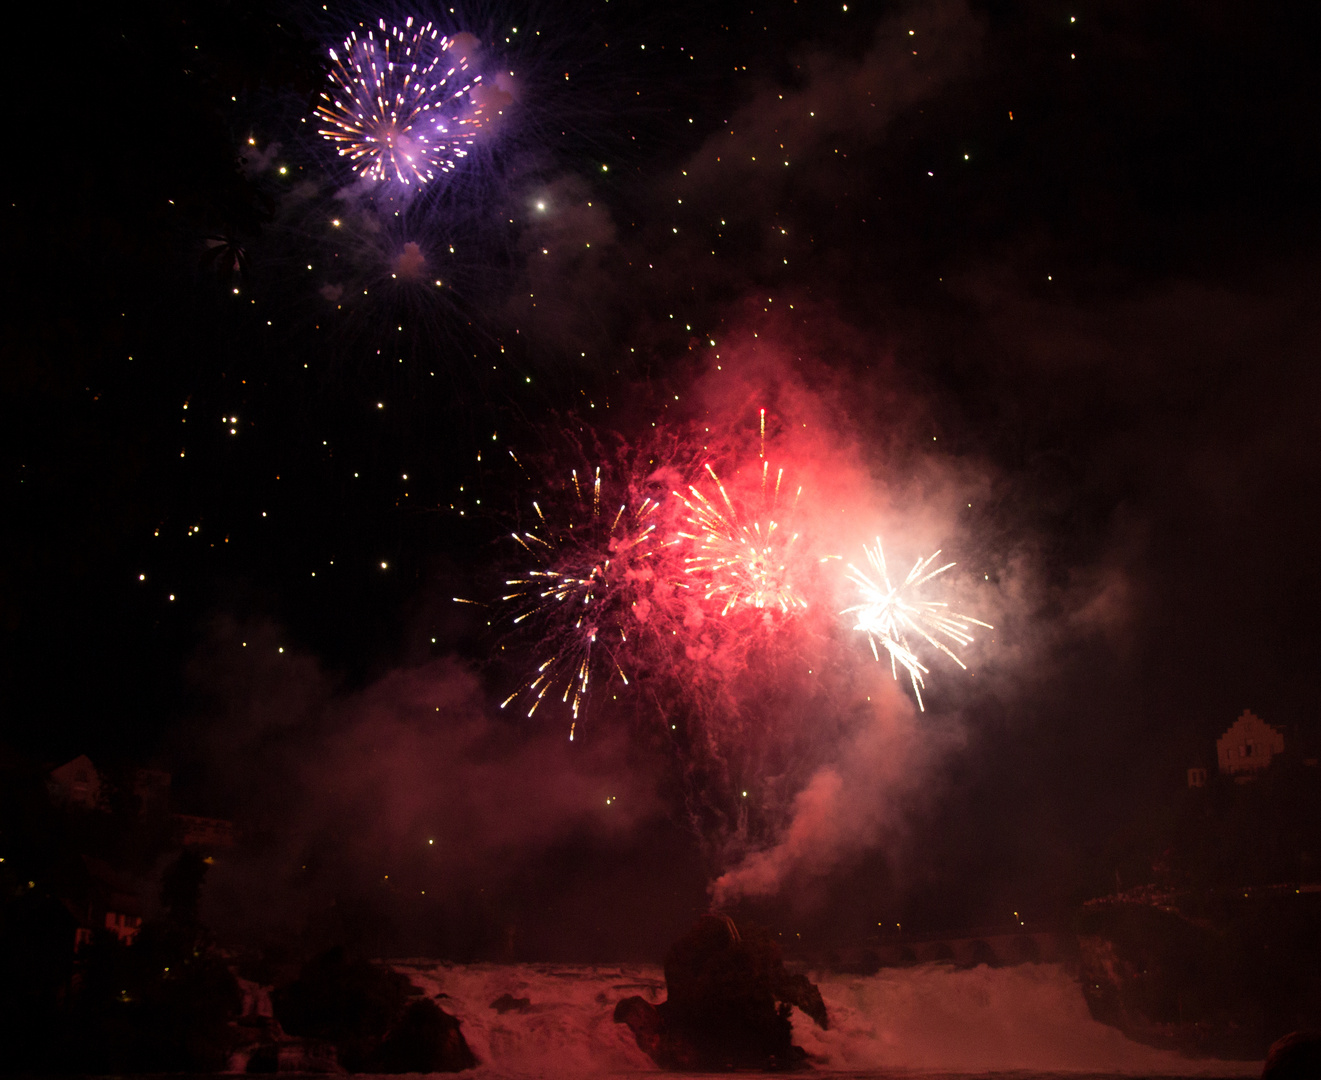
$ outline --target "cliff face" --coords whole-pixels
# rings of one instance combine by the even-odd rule
[[[668,998],[657,1007],[638,995],[618,1002],[613,1019],[630,1027],[640,1047],[664,1070],[723,1071],[734,1069],[777,1071],[802,1067],[807,1054],[792,1042],[791,1008],[796,1005],[824,1030],[829,1022],[821,993],[805,976],[785,970],[778,944],[768,931],[752,926],[737,927],[731,918],[703,915],[669,950],[664,964]]]
[[[1143,889],[1087,902],[1078,916],[1081,986],[1092,1015],[1139,1041],[1198,1055],[1260,1060],[1274,1040],[1288,1032],[1314,1024],[1321,1009],[1321,889],[1277,886],[1227,892]]]

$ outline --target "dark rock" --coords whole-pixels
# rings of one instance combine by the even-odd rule
[[[275,1015],[285,1031],[291,1035],[330,1041],[335,1045],[341,1064],[350,1071],[361,1071],[369,1055],[374,1051],[407,1004],[408,980],[394,971],[347,955],[342,948],[335,947],[305,963],[296,982],[271,994]]]
[[[767,931],[754,927],[738,928],[730,918],[705,915],[670,949],[664,964],[669,998],[657,1007],[639,997],[626,998],[615,1007],[614,1020],[628,1025],[641,1047],[661,1068],[704,1071],[742,1068],[771,1070],[801,1067],[807,1055],[792,1043],[791,1008],[796,1005],[824,1029],[829,1021],[819,990],[804,977],[785,971],[778,944]]]
[[[818,1027],[828,1031],[829,1019],[825,1004],[817,986],[809,981],[805,975],[785,972],[782,966],[779,970],[780,978],[774,983],[773,992],[777,1000],[797,1007],[814,1021]]]
[[[1263,1066],[1262,1080],[1321,1080],[1321,1033],[1313,1032],[1293,1032],[1276,1041],[1270,1048]]]
[[[654,1060],[660,1063],[663,1021],[657,1007],[640,996],[633,996],[620,1000],[616,1005],[613,1015],[614,1022],[626,1024],[633,1033],[640,1048]]]
[[[531,1002],[529,998],[516,998],[506,992],[491,1003],[489,1007],[501,1015],[513,1011],[525,1014],[531,1007]]]
[[[1197,1056],[1260,1061],[1280,1033],[1305,1028],[1321,1013],[1321,941],[1314,930],[1321,916],[1321,895],[1288,887],[1263,887],[1230,891],[1158,889],[1151,887],[1086,902],[1078,915],[1081,989],[1094,1018],[1116,1027],[1136,1041]]]
[[[417,1000],[417,992],[407,978],[385,967],[350,957],[338,947],[309,960],[294,983],[271,994],[275,1015],[287,1034],[334,1043],[340,1065],[351,1072],[458,1071],[477,1063],[459,1029],[459,1021],[428,1000]]]
[[[375,1073],[418,1073],[455,1072],[475,1067],[478,1062],[462,1035],[459,1021],[442,1010],[430,1000],[415,1000],[409,1004],[399,1022],[388,1034],[367,1062],[367,1071]]]

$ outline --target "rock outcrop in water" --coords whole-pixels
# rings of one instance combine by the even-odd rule
[[[324,1040],[334,1044],[340,1066],[353,1073],[455,1072],[478,1064],[460,1029],[460,1022],[418,993],[406,977],[385,967],[347,957],[342,949],[333,949],[307,962],[295,983],[271,995],[276,1017],[287,1033],[307,1039]]]
[[[1321,1075],[1321,1033],[1297,1031],[1280,1038],[1270,1047],[1263,1065],[1262,1080],[1312,1080]]]
[[[824,1029],[829,1021],[819,990],[805,976],[790,973],[784,968],[778,943],[762,928],[737,926],[730,918],[710,915],[700,918],[686,934],[671,946],[665,961],[668,1000],[656,1006],[636,995],[618,1002],[613,1019],[630,1027],[640,1047],[662,1068],[699,1071],[736,1069],[781,1070],[805,1066],[806,1053],[792,1043],[791,1008],[796,1005]]]

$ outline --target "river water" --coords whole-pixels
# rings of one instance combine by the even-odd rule
[[[796,1009],[793,1015],[795,1041],[809,1052],[816,1072],[861,1078],[1006,1074],[1036,1077],[1243,1077],[1260,1075],[1261,1063],[1195,1060],[1138,1044],[1090,1017],[1075,978],[1062,965],[1042,963],[1000,968],[957,969],[943,963],[884,970],[873,976],[813,974],[828,1007],[832,1027],[823,1032]],[[392,964],[432,996],[443,995],[441,1006],[461,1019],[465,1036],[482,1063],[473,1077],[514,1078],[626,1075],[659,1071],[636,1046],[628,1029],[611,1021],[614,1003],[636,993],[657,1002],[666,996],[662,971],[650,966],[501,965],[446,965],[428,961],[396,961]],[[495,1012],[490,1003],[504,995],[530,1000],[526,1011]]]

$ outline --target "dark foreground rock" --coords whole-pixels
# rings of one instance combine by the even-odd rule
[[[805,1067],[806,1053],[792,1043],[791,1008],[796,1005],[824,1029],[829,1021],[819,990],[804,977],[785,970],[778,944],[765,929],[751,927],[740,928],[728,917],[704,916],[670,948],[665,964],[668,999],[657,1006],[636,995],[617,1003],[614,1021],[628,1025],[642,1050],[664,1069],[702,1071],[741,1069],[778,1070]]]
[[[475,1067],[477,1060],[462,1035],[459,1021],[425,998],[410,1003],[398,1021],[367,1060],[365,1071],[375,1073],[418,1073],[453,1072]]]
[[[1263,1066],[1262,1080],[1321,1080],[1321,1033],[1312,1032],[1293,1032],[1276,1041],[1270,1048]]]
[[[1078,917],[1081,987],[1093,1018],[1114,1026],[1136,1041],[1197,1056],[1259,1061],[1281,1034],[1314,1025],[1321,1009],[1321,892],[1309,887],[1278,886],[1231,890],[1142,889],[1085,903]]]
[[[340,1066],[351,1072],[392,1073],[417,1072],[453,1072],[474,1067],[477,1063],[460,1030],[460,1022],[420,994],[404,976],[385,967],[349,957],[338,947],[309,961],[295,982],[271,995],[276,1017],[286,1033],[306,1039],[324,1040],[334,1045]]]

